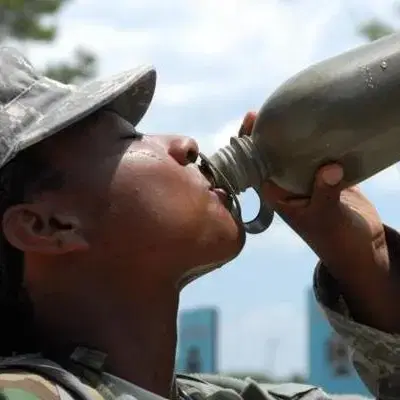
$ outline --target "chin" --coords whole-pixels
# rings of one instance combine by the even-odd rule
[[[225,263],[230,261],[237,257],[241,252],[245,244],[245,234],[242,235],[244,236],[238,236],[234,242],[229,243],[226,247],[226,249],[220,248],[220,252],[221,252],[219,259],[219,263]]]
[[[228,262],[232,260],[238,256],[242,250],[245,244],[246,238],[246,234],[241,224],[237,223],[232,220],[232,222],[228,228],[230,228],[221,230],[215,241],[209,242],[208,247],[208,251],[204,254],[213,254],[213,259],[209,261],[217,265],[218,264],[222,264]]]
[[[244,246],[245,240],[238,236],[235,241],[227,243],[218,243],[217,249],[211,245],[207,246],[208,250],[203,252],[203,255],[213,255],[213,258],[209,257],[201,262],[201,264],[197,266],[185,271],[178,283],[179,288],[182,289],[188,284],[210,272],[220,268],[238,256]]]
[[[198,261],[197,265],[193,266],[185,271],[181,277],[178,285],[180,289],[200,277],[221,267],[225,264],[231,261],[238,256],[244,246],[246,236],[243,228],[240,224],[236,224],[234,229],[229,230],[225,229],[219,231],[218,234],[212,235],[207,235],[207,240],[204,241],[202,246],[197,249],[199,257],[195,257]]]

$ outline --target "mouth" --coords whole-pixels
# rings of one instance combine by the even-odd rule
[[[209,183],[209,190],[212,190],[216,188],[216,181],[213,173],[210,167],[209,167],[203,160],[199,166],[199,169],[202,174],[207,180]]]
[[[217,182],[215,178],[214,174],[211,168],[203,158],[200,165],[199,164],[199,169],[202,174],[207,180],[209,183],[209,190],[213,192],[219,199],[226,208],[230,211],[232,211],[233,203],[233,197],[230,192],[230,191],[222,187],[217,187]]]
[[[225,176],[210,160],[210,159],[200,152],[198,157],[201,161],[199,166],[198,164],[199,171],[206,179],[209,183],[208,189],[217,196],[236,222],[240,232],[243,247],[246,240],[246,235],[242,215],[241,206],[237,196],[232,186],[229,181]]]

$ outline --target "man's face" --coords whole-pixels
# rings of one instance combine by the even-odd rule
[[[243,232],[224,205],[224,200],[211,189],[208,181],[193,163],[197,156],[197,145],[193,140],[178,136],[143,136],[137,133],[129,123],[111,112],[104,112],[96,119],[83,125],[80,132],[67,132],[41,143],[41,151],[51,155],[51,163],[66,174],[65,184],[61,190],[42,194],[34,200],[62,221],[63,216],[75,221],[73,231],[85,245],[75,249],[71,244],[67,254],[54,252],[56,256],[67,256],[72,261],[80,260],[93,265],[108,265],[114,275],[128,281],[143,274],[152,279],[169,280],[179,280],[182,276],[195,269],[225,262],[233,258],[243,247]],[[40,253],[39,247],[34,252]]]

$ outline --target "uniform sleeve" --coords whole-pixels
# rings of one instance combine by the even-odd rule
[[[65,400],[69,397],[64,397],[57,386],[42,377],[35,374],[20,372],[22,373],[0,373],[0,400]]]
[[[389,334],[356,322],[352,317],[336,282],[323,264],[319,264],[316,269],[314,277],[314,290],[317,300],[333,328],[349,346],[354,366],[360,377],[372,393],[381,400],[400,399],[400,335]],[[385,227],[387,240],[391,262],[397,261],[400,269],[400,234],[390,228]]]

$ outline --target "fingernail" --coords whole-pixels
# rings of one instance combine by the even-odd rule
[[[327,168],[322,174],[322,178],[325,184],[329,185],[330,186],[334,186],[338,184],[343,178],[343,169],[337,166],[335,167]]]
[[[239,130],[238,136],[241,137],[245,135],[249,135],[251,132],[255,118],[256,118],[256,113],[254,112],[248,112],[245,117]]]

